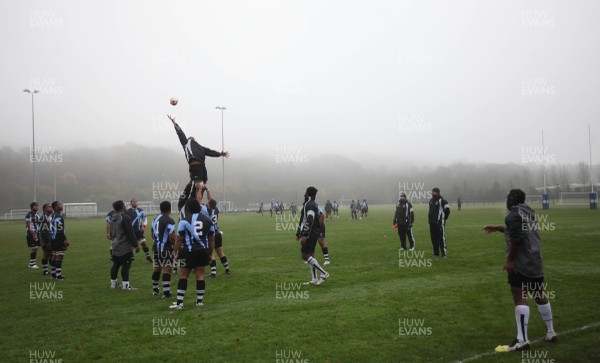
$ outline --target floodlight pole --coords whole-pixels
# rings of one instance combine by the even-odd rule
[[[37,186],[36,167],[37,161],[36,157],[35,140],[35,133],[34,110],[34,95],[40,92],[39,90],[33,89],[24,89],[23,92],[30,93],[31,95],[32,122],[32,154],[30,154],[30,161],[33,155],[32,169],[33,167],[33,198],[32,202],[35,202],[37,199]]]
[[[544,210],[550,209],[549,208],[549,200],[547,192],[546,184],[545,163],[545,151],[544,134],[542,129],[542,160],[543,182],[543,187],[542,202],[542,206]]]
[[[223,194],[222,199],[223,197],[223,203],[225,212],[228,210],[225,206],[225,200],[226,202],[225,195],[225,170],[224,166],[225,158],[223,155],[222,160],[222,184]],[[222,152],[226,151],[225,150],[224,145],[224,109],[225,111],[227,107],[221,106],[214,107],[221,111],[222,137]]]
[[[545,152],[544,133],[542,129],[542,162],[543,178],[543,182],[544,194],[547,194],[546,185],[545,165]]]
[[[593,174],[592,163],[592,157],[591,138],[591,127],[589,123],[588,126],[588,132],[589,152],[589,159],[590,175],[591,193],[594,193]]]
[[[57,168],[56,166],[52,169],[54,169],[54,201],[58,200],[57,197],[57,175],[56,168]]]

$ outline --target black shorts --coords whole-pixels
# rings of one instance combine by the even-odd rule
[[[140,230],[136,230],[138,231],[134,231],[135,235],[138,240],[146,238],[144,236],[144,232]]]
[[[51,241],[51,234],[48,232],[42,232],[39,236],[41,240],[42,245],[46,243],[50,243]]]
[[[40,238],[41,236],[41,241],[42,249],[45,251],[51,251],[51,237],[49,233],[41,233]]]
[[[307,238],[305,245],[301,247],[301,252],[305,254],[313,254],[317,243],[317,237],[315,236],[311,236]]]
[[[174,256],[174,250],[172,249],[166,249],[160,252],[156,249],[153,250],[154,263],[154,267],[171,267],[173,266]]]
[[[321,227],[319,233],[319,238],[325,238],[326,234],[326,230],[324,225],[322,226]]]
[[[32,234],[27,234],[26,238],[28,247],[39,247],[40,245],[40,240],[39,235],[37,241],[30,235]]]
[[[112,256],[113,262],[117,264],[118,265],[124,265],[128,263],[131,263],[134,259],[134,257],[133,252],[130,252],[125,254],[122,256],[116,256],[114,255]]]
[[[219,232],[215,234],[215,248],[218,248],[222,247],[222,234]]]
[[[62,252],[66,251],[67,247],[64,243],[64,240],[51,240],[51,248],[53,252]]]
[[[508,274],[508,283],[513,287],[517,287],[521,288],[529,286],[541,286],[544,281],[544,277],[534,278],[528,277],[521,274],[517,272]]]
[[[191,180],[196,180],[203,181],[206,185],[207,179],[207,170],[205,164],[192,164],[194,165],[189,165],[189,169],[190,177]]]
[[[209,250],[207,249],[198,249],[190,252],[185,247],[180,254],[180,268],[191,269],[198,267],[208,266],[210,261]]]

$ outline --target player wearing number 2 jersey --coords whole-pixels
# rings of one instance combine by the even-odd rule
[[[201,212],[201,207],[198,199],[190,199],[185,206],[190,213],[179,222],[177,233],[178,237],[174,247],[175,257],[180,259],[181,274],[178,282],[177,295],[177,301],[172,304],[169,308],[176,309],[182,309],[184,296],[187,289],[187,280],[192,269],[196,270],[196,277],[197,295],[196,306],[200,307],[203,306],[203,299],[205,287],[204,271],[209,262],[214,250],[214,234],[215,232],[213,224],[207,216]]]

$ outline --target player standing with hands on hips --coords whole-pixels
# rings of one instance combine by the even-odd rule
[[[525,193],[519,189],[511,189],[507,196],[507,208],[509,212],[505,219],[505,225],[487,225],[481,229],[486,233],[501,232],[505,234],[506,242],[506,261],[503,268],[508,274],[508,278],[515,306],[515,317],[517,325],[517,337],[511,345],[497,346],[496,351],[504,351],[525,350],[530,348],[527,331],[530,312],[527,297],[528,292],[534,296],[540,314],[545,323],[547,331],[544,341],[555,342],[557,338],[553,326],[553,318],[551,306],[544,292],[544,279],[543,260],[541,254],[541,240],[538,230],[535,212],[525,202]]]

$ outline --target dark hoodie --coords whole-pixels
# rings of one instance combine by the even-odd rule
[[[541,254],[541,239],[539,235],[537,222],[535,212],[525,202],[511,207],[508,214],[505,219],[506,252],[508,256],[512,244],[520,246],[514,262],[516,271],[525,276],[532,278],[544,277],[543,264],[543,260]]]
[[[133,230],[131,218],[123,212],[118,212],[113,214],[110,221],[112,242],[111,246],[112,248],[112,255],[120,257],[132,251],[132,248],[139,246]]]

